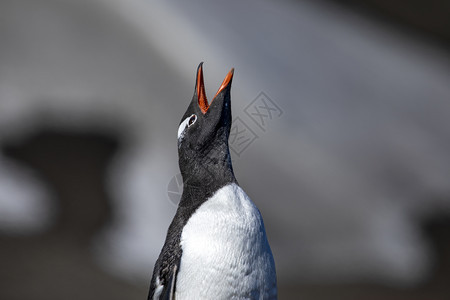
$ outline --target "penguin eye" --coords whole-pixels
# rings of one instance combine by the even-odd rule
[[[193,125],[197,120],[197,116],[194,114],[190,115],[192,116],[186,118],[180,125],[178,131],[178,139],[182,138],[184,135],[184,133],[185,129]]]
[[[188,127],[189,127],[195,123],[197,119],[197,117],[194,113],[189,119],[188,123]]]

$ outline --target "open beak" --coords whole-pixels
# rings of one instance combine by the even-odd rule
[[[198,104],[203,114],[205,114],[209,108],[210,104],[209,105],[206,97],[204,81],[202,68],[203,62],[199,65],[197,73],[197,88]],[[229,85],[232,80],[234,72],[234,68],[232,68],[228,73],[223,81],[216,94],[211,102],[213,101],[215,97]]]

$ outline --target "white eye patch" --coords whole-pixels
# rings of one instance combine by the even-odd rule
[[[178,138],[179,140],[182,136],[183,137],[185,129],[191,126],[196,122],[197,118],[198,117],[194,114],[192,114],[192,115],[188,117],[182,122],[181,123],[178,129]]]

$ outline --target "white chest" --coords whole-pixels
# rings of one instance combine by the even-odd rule
[[[267,239],[262,219],[259,211],[241,188],[235,184],[230,184],[220,189],[193,214],[184,228],[181,237],[182,256],[176,286],[176,299],[276,299],[276,279],[274,262]]]

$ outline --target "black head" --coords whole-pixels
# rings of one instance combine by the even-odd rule
[[[192,100],[181,120],[178,132],[178,142],[179,164],[185,187],[187,185],[199,187],[212,186],[221,186],[228,182],[234,181],[230,155],[228,145],[228,141],[232,119],[231,114],[231,108],[230,95],[231,85],[234,69],[230,70],[210,104],[209,105],[206,96],[203,75],[202,64],[201,62],[197,70],[196,83]]]

